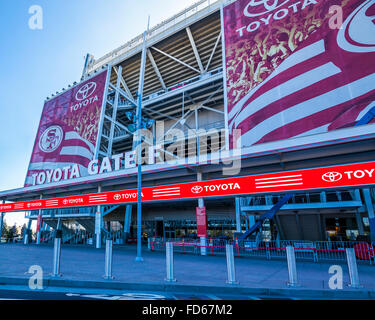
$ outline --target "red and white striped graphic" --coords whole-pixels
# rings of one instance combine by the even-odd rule
[[[14,205],[14,209],[21,210],[25,208],[25,204],[23,203],[15,203]]]
[[[100,194],[96,195],[90,195],[89,198],[89,203],[94,203],[107,202],[107,195],[105,194]]]
[[[268,77],[254,87],[241,99],[233,105],[229,105],[228,121],[230,130],[239,129],[242,134],[240,142],[243,147],[295,137],[321,133],[345,127],[352,126],[375,105],[375,36],[375,0],[360,1],[356,0],[350,0],[344,6],[344,23],[341,29],[330,29],[327,20],[317,31],[306,36],[296,49],[275,68],[270,63],[264,62],[264,68],[273,70]],[[303,15],[316,11],[316,15],[328,7],[322,2],[299,14]],[[270,25],[261,31],[266,35],[269,31]],[[241,0],[244,6],[249,2]],[[228,36],[229,42],[233,37]],[[242,60],[237,62],[242,65]],[[234,98],[229,96],[229,101]],[[280,45],[274,42],[274,46]]]
[[[181,194],[181,188],[179,187],[169,187],[165,188],[158,188],[154,190],[153,191],[152,193],[154,198],[160,198],[164,197],[177,196]]]
[[[59,204],[59,200],[57,199],[48,199],[50,200],[46,200],[45,205],[48,207],[57,207]]]
[[[270,178],[261,178],[255,179],[255,181],[256,189],[273,188],[289,186],[298,186],[303,185],[303,179],[301,174],[297,174],[295,175],[282,175]]]

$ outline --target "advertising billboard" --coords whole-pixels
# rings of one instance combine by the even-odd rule
[[[264,143],[328,132],[338,129],[374,122],[373,118],[368,116],[375,104],[375,0],[301,0],[238,0],[223,8],[223,22],[224,26],[228,127],[231,134],[235,128],[240,130],[241,139],[237,146],[249,147]]]
[[[83,176],[87,174],[87,166],[94,157],[98,134],[103,99],[107,75],[107,70],[68,90],[56,97],[45,102],[30,162],[25,182],[25,187],[34,185],[54,182]]]

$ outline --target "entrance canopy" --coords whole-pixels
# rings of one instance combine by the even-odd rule
[[[175,184],[153,187],[142,188],[142,202],[154,202],[200,198],[224,197],[251,194],[278,193],[296,191],[348,188],[370,185],[374,184],[375,174],[375,162],[351,164],[317,168],[247,176],[187,183]],[[73,207],[115,204],[128,204],[137,202],[137,189],[124,190],[107,192],[72,196],[14,203],[0,205],[0,211],[5,212]]]

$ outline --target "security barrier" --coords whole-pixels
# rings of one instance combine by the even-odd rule
[[[105,273],[104,278],[107,280],[113,279],[112,272],[112,268],[113,244],[113,240],[111,240],[107,239],[106,242],[105,261]]]
[[[295,249],[293,246],[287,246],[286,249],[287,258],[288,270],[289,277],[288,286],[292,287],[296,287],[299,285],[298,282],[297,270],[296,266]]]
[[[175,282],[176,280],[174,277],[174,267],[173,248],[173,243],[171,242],[167,242],[166,245],[166,279],[164,279],[168,282]]]
[[[296,260],[304,260],[317,262],[322,261],[346,261],[346,248],[353,248],[358,262],[375,263],[375,246],[366,242],[346,241],[318,241],[314,242],[310,241],[286,240],[266,241],[259,242],[251,240],[248,241],[228,240],[208,238],[206,247],[208,256],[220,255],[224,255],[226,251],[226,245],[229,244],[233,245],[234,253],[235,257],[256,257],[268,259],[281,258],[286,258],[286,247],[290,246],[294,248]],[[200,254],[201,243],[199,239],[173,239],[151,238],[149,244],[150,250],[165,250],[165,241],[169,241],[173,243],[175,252],[186,254]]]
[[[53,271],[52,276],[55,277],[59,277],[61,276],[60,269],[61,250],[61,236],[57,236],[54,240],[53,260]]]
[[[362,287],[359,280],[359,274],[357,266],[358,261],[366,261],[372,263],[374,250],[372,245],[362,242],[313,242],[291,241],[259,242],[258,244],[250,241],[246,241],[215,239],[210,238],[205,247],[208,255],[225,255],[227,271],[227,278],[226,283],[230,285],[237,285],[239,282],[236,276],[235,263],[235,258],[250,256],[261,256],[267,259],[276,258],[280,258],[287,262],[288,272],[288,282],[285,283],[291,287],[295,287],[300,286],[296,263],[297,257],[314,261],[325,260],[339,260],[346,261],[348,266],[350,283],[349,287],[357,289]],[[200,240],[189,240],[163,239],[149,238],[148,243],[150,251],[166,249],[166,277],[163,279],[168,282],[175,282],[174,271],[174,252],[197,254],[201,253],[201,245]],[[63,277],[60,271],[61,257],[62,234],[60,229],[56,234],[54,241],[53,254],[53,266],[52,277]],[[112,274],[113,240],[107,238],[106,242],[105,259],[105,271],[104,278],[108,280],[114,279]]]

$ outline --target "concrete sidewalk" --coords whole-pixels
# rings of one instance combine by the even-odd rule
[[[287,262],[280,260],[265,260],[250,258],[235,258],[236,274],[240,285],[232,286],[226,284],[227,274],[225,256],[210,256],[186,255],[175,253],[175,276],[177,283],[169,284],[164,281],[166,275],[165,252],[148,252],[147,247],[143,249],[144,262],[135,262],[136,246],[121,247],[113,246],[113,275],[116,279],[107,281],[103,280],[105,250],[81,246],[62,246],[61,257],[61,269],[62,277],[58,279],[51,278],[53,250],[52,246],[42,245],[0,244],[0,284],[25,284],[29,276],[27,272],[31,265],[40,265],[43,269],[46,286],[98,287],[112,289],[165,290],[219,292],[226,292],[285,295],[296,294],[332,297],[349,296],[354,294],[359,298],[375,298],[375,266],[358,264],[360,282],[363,288],[354,290],[347,286],[349,282],[347,265],[335,262],[331,264],[327,263],[297,262],[298,275],[301,287],[291,289],[287,287],[288,275]],[[342,264],[344,275],[344,289],[334,291],[329,289],[328,282],[332,275],[327,272],[332,264]]]

